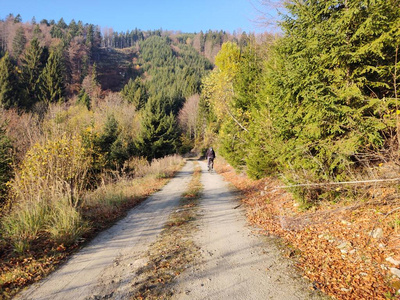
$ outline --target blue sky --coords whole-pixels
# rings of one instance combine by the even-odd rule
[[[0,18],[4,19],[9,13],[21,15],[23,22],[30,21],[34,15],[37,22],[43,19],[58,21],[62,16],[67,24],[73,19],[97,25],[103,28],[107,27],[112,28],[116,31],[124,31],[136,28],[147,30],[151,29],[178,30],[185,32],[195,32],[211,30],[223,30],[231,32],[240,30],[257,33],[267,31],[266,27],[261,27],[257,21],[261,15],[261,11],[274,15],[275,9],[268,11],[266,7],[260,5],[260,0],[140,0],[124,1],[120,0],[12,0],[0,0]]]

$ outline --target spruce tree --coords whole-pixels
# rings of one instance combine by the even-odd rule
[[[40,28],[39,24],[36,24],[34,28],[33,35],[34,33],[34,37],[39,38],[40,34],[41,36],[42,30]]]
[[[252,130],[266,137],[257,147],[264,150],[260,153],[259,160],[275,161],[280,172],[288,172],[287,176],[291,179],[317,181],[345,178],[346,172],[352,165],[360,163],[357,157],[363,152],[378,151],[384,144],[385,136],[389,135],[393,128],[393,123],[384,120],[383,112],[393,110],[396,86],[393,76],[397,59],[396,48],[399,43],[398,21],[400,17],[400,7],[393,1],[375,1],[367,2],[362,5],[356,1],[337,1],[290,2],[287,6],[289,13],[282,23],[285,34],[273,50],[270,61],[265,71],[265,85],[258,102],[264,107],[258,113]]]
[[[160,158],[172,153],[176,153],[178,146],[178,135],[179,137],[178,127],[174,116],[172,113],[170,104],[160,97],[152,97],[146,104],[142,117],[141,130],[137,144],[137,147],[141,155],[145,156],[150,160],[154,158]]]
[[[12,164],[13,160],[12,153],[12,145],[11,141],[7,136],[3,127],[4,126],[0,126],[0,206],[4,203],[7,198],[8,188],[7,183],[12,179],[13,173]]]
[[[44,53],[43,49],[40,45],[38,40],[35,37],[31,42],[29,47],[25,51],[25,52],[21,60],[22,62],[22,77],[24,88],[25,98],[22,104],[23,108],[30,109],[36,103],[40,101],[41,97],[40,84],[40,77],[43,67]]]
[[[68,27],[68,33],[70,36],[70,38],[72,38],[78,35],[79,31],[79,28],[77,24],[73,18],[70,22],[69,26]]]
[[[135,106],[136,110],[141,110],[144,106],[147,101],[147,95],[146,88],[139,76],[135,80],[129,79],[128,83],[125,85],[121,92],[121,94],[126,101],[133,104]]]
[[[0,103],[3,107],[7,109],[13,107],[18,107],[19,103],[18,77],[15,71],[15,67],[11,61],[7,51],[5,56],[0,59]]]
[[[64,74],[64,68],[61,51],[56,49],[51,52],[46,65],[43,70],[40,76],[40,99],[46,103],[52,103],[62,101],[63,97],[65,93]]]
[[[86,42],[85,40],[86,45],[90,48],[93,46],[94,38],[94,26],[91,24],[89,24],[86,29]]]
[[[13,48],[12,49],[13,55],[15,59],[18,59],[21,54],[25,48],[26,40],[27,42],[24,29],[21,25],[17,30],[15,36],[13,40],[13,45],[12,43]]]
[[[81,89],[81,90],[78,95],[78,103],[85,105],[88,110],[92,109],[91,108],[91,101],[90,96],[86,93],[85,89]]]

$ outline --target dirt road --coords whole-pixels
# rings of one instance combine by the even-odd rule
[[[197,222],[198,230],[193,239],[200,248],[203,255],[199,260],[180,275],[174,289],[176,299],[321,299],[309,289],[309,284],[298,276],[289,262],[281,257],[279,251],[272,240],[254,235],[246,225],[243,208],[235,208],[239,204],[234,195],[219,175],[207,172],[205,163],[201,162],[204,193],[200,205],[200,214]],[[127,299],[136,270],[146,264],[146,250],[160,232],[170,213],[179,202],[180,196],[185,191],[193,172],[193,163],[189,161],[179,173],[160,191],[131,211],[127,217],[108,230],[102,233],[85,248],[74,256],[56,272],[40,283],[34,285],[15,298],[22,299]]]
[[[308,299],[322,299],[316,293],[310,290],[309,284],[298,275],[289,261],[282,257],[273,238],[268,238],[253,234],[254,228],[250,228],[246,225],[245,212],[227,184],[218,174],[207,172],[205,162],[202,166],[203,172],[202,181],[204,192],[200,207],[199,230],[194,238],[195,243],[200,246],[203,254],[203,262],[192,267],[180,277],[176,288],[175,299]]]

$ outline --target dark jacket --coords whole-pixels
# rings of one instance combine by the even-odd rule
[[[208,158],[212,158],[213,160],[216,156],[214,150],[211,148],[210,147],[207,151],[206,156]]]

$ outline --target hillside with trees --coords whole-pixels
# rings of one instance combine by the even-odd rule
[[[279,34],[252,34],[217,31],[186,33],[159,30],[119,32],[74,20],[67,25],[63,19],[22,22],[21,16],[10,15],[0,22],[0,181],[1,221],[0,252],[12,258],[12,253],[28,253],[36,240],[46,240],[51,250],[61,245],[72,245],[89,230],[90,212],[103,195],[109,195],[107,205],[112,208],[122,181],[143,176],[143,168],[148,171],[153,163],[166,156],[191,151],[200,152],[211,144],[237,172],[248,175],[253,181],[251,188],[244,188],[250,202],[257,198],[260,190],[263,197],[252,212],[257,224],[286,238],[305,254],[303,265],[318,288],[344,299],[351,299],[348,292],[359,286],[353,297],[392,297],[400,285],[400,279],[392,280],[382,266],[388,255],[400,256],[397,236],[400,217],[398,205],[399,144],[399,81],[400,7],[397,0],[359,1],[330,1],[286,1]],[[387,230],[393,235],[371,242],[376,227]],[[340,275],[319,259],[329,252],[331,265],[341,266],[344,270]],[[286,191],[293,198],[266,197],[265,193],[275,193],[274,186]],[[358,262],[343,257],[353,250],[360,254]],[[347,232],[352,223],[360,227],[356,235]],[[292,230],[285,217],[300,225]],[[355,248],[341,253],[343,243]],[[110,212],[104,208],[98,214],[105,218]],[[337,214],[342,218],[325,223]],[[291,217],[278,215],[288,211]],[[349,278],[355,271],[359,277]],[[364,270],[356,269],[361,263]]]
[[[98,26],[73,20],[67,25],[63,19],[22,22],[21,16],[10,15],[0,22],[0,167],[0,259],[8,264],[2,272],[9,279],[1,280],[1,294],[5,295],[34,280],[27,270],[33,266],[24,265],[27,269],[18,282],[11,275],[26,257],[35,257],[38,277],[51,270],[51,264],[43,263],[49,251],[51,258],[59,261],[83,240],[123,215],[132,206],[162,185],[182,161],[174,154],[189,152],[195,143],[190,133],[194,127],[186,128],[180,112],[186,105],[187,99],[199,98],[202,79],[213,67],[211,60],[221,48],[224,38],[234,40],[235,36],[221,32],[211,32],[204,34],[187,34],[159,30],[147,31],[137,29],[119,34],[107,27],[101,31]],[[194,47],[196,37],[202,35],[202,47]],[[63,246],[60,257],[56,252]],[[193,112],[197,115],[198,106]]]

